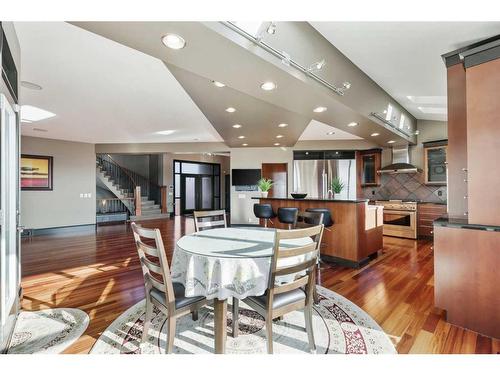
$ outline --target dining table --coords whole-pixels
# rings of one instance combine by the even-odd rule
[[[259,296],[265,294],[269,283],[271,260],[274,248],[276,229],[257,227],[232,227],[205,230],[184,236],[177,241],[172,260],[171,269],[172,281],[184,284],[186,297],[204,296],[209,300],[213,300],[214,312],[214,329],[215,353],[224,353],[227,335],[226,330],[227,299],[234,298],[241,300],[250,296]],[[312,238],[307,237],[298,239],[287,240],[280,242],[280,248],[290,248],[307,245],[312,242]],[[304,259],[299,256],[286,258],[287,266]],[[279,279],[278,283],[292,281],[293,275],[286,279]]]

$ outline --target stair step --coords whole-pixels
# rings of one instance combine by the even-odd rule
[[[141,203],[142,207],[147,207],[155,205],[155,201],[151,200],[144,201],[144,199]]]
[[[153,220],[154,219],[166,219],[170,218],[170,214],[160,214],[162,213],[153,215],[130,216],[130,221]]]
[[[148,211],[160,209],[160,205],[158,205],[154,204],[156,205],[141,206],[141,209],[144,211]]]
[[[162,213],[160,208],[156,208],[154,209],[148,209],[142,210],[142,215],[153,215]]]

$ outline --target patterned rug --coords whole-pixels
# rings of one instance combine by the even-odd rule
[[[55,354],[60,353],[74,343],[83,333],[86,329],[89,323],[89,316],[83,311],[78,309],[68,308],[57,308],[38,311],[22,311],[18,317],[10,345],[7,354]]]
[[[396,354],[396,350],[389,338],[375,321],[356,305],[336,293],[319,286],[320,304],[314,307],[313,324],[317,353],[332,354]],[[149,333],[148,342],[139,347],[145,313],[145,302],[141,301],[127,310],[108,327],[95,344],[90,354],[149,354],[164,353],[166,338],[165,315],[155,308],[154,318]],[[199,320],[194,322],[189,314],[178,320],[174,345],[174,353],[191,353],[196,354],[213,353],[214,342],[213,335],[213,310],[211,305],[199,310]],[[263,317],[240,302],[239,335],[236,339],[231,337],[231,328],[232,316],[228,306],[226,354],[249,354],[266,353],[265,325]],[[273,344],[275,353],[309,353],[303,311],[298,311],[284,315],[283,319],[273,324]]]

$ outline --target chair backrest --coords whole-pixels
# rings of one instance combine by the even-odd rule
[[[296,226],[300,228],[301,227],[303,228],[310,227],[318,225],[323,224],[324,213],[320,212],[310,212],[302,211],[298,213],[298,218]]]
[[[168,307],[173,309],[175,304],[175,297],[166,255],[161,234],[159,229],[149,229],[138,226],[134,221],[131,225],[140,261],[145,283],[146,291],[146,295],[149,295],[151,289],[156,289],[166,294],[166,299],[168,303]],[[149,242],[152,244],[144,243],[144,239],[154,240]],[[160,278],[156,276],[158,274]]]
[[[274,295],[294,290],[305,286],[309,296],[312,294],[314,277],[311,277],[316,267],[324,226],[321,224],[312,227],[299,229],[287,230],[276,230],[273,255],[271,263],[268,291],[269,306],[272,306],[272,300]],[[287,240],[308,238],[312,238],[312,242],[308,244],[295,247],[283,245],[283,241]],[[295,275],[305,271],[305,274],[297,277],[292,281],[276,285],[276,278],[279,277]],[[282,260],[293,257],[300,257],[301,255],[304,259],[289,266],[284,266]]]
[[[222,227],[227,228],[226,216],[226,212],[223,210],[215,210],[213,211],[194,211],[195,231],[198,232],[202,230],[209,229],[213,229],[217,227]]]

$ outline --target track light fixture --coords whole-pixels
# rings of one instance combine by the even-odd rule
[[[313,72],[321,70],[326,64],[326,63],[325,59],[323,59],[319,61],[314,63],[308,68],[308,72]]]
[[[268,34],[274,35],[276,32],[276,24],[273,22],[271,22],[266,31],[267,31]]]

